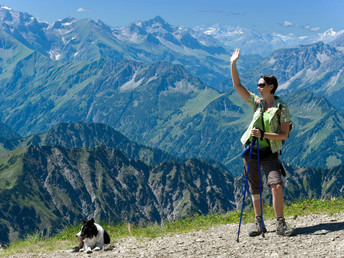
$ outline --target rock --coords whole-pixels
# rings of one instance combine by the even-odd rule
[[[110,244],[106,244],[105,246],[104,244],[103,250],[106,251],[112,251],[115,247],[115,246]]]

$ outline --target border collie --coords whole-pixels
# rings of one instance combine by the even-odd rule
[[[94,222],[94,221],[93,217],[91,220],[87,221],[83,220],[83,224],[80,232],[75,235],[80,239],[79,252],[85,251],[88,253],[92,253],[92,251],[98,251],[102,249],[104,245],[110,244],[110,237],[106,230],[102,227]]]

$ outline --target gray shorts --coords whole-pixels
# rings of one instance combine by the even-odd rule
[[[265,158],[260,161],[261,167],[261,176],[264,171],[268,186],[274,185],[283,184],[282,175],[279,164],[278,155],[276,154],[270,154]],[[258,163],[257,159],[252,158],[251,161],[249,174],[248,179],[251,194],[259,194],[260,192],[259,182]],[[249,155],[246,155],[243,159],[245,171],[245,176],[247,172],[247,168],[249,160]],[[263,192],[263,186],[262,189]]]

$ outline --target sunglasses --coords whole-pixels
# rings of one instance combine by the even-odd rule
[[[268,84],[264,83],[260,83],[259,82],[258,87],[262,88],[266,86]]]

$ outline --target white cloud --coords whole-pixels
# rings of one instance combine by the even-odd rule
[[[316,32],[320,30],[322,28],[318,27],[311,27],[310,25],[306,25],[302,27],[304,27],[304,29],[310,30],[308,31]]]
[[[77,12],[87,12],[88,10],[83,8],[79,8],[78,7]]]
[[[288,21],[284,21],[282,25],[282,26],[287,27],[291,27],[295,25],[293,23]]]
[[[320,27],[312,27],[314,28],[310,28],[310,30],[315,32],[320,30]]]

